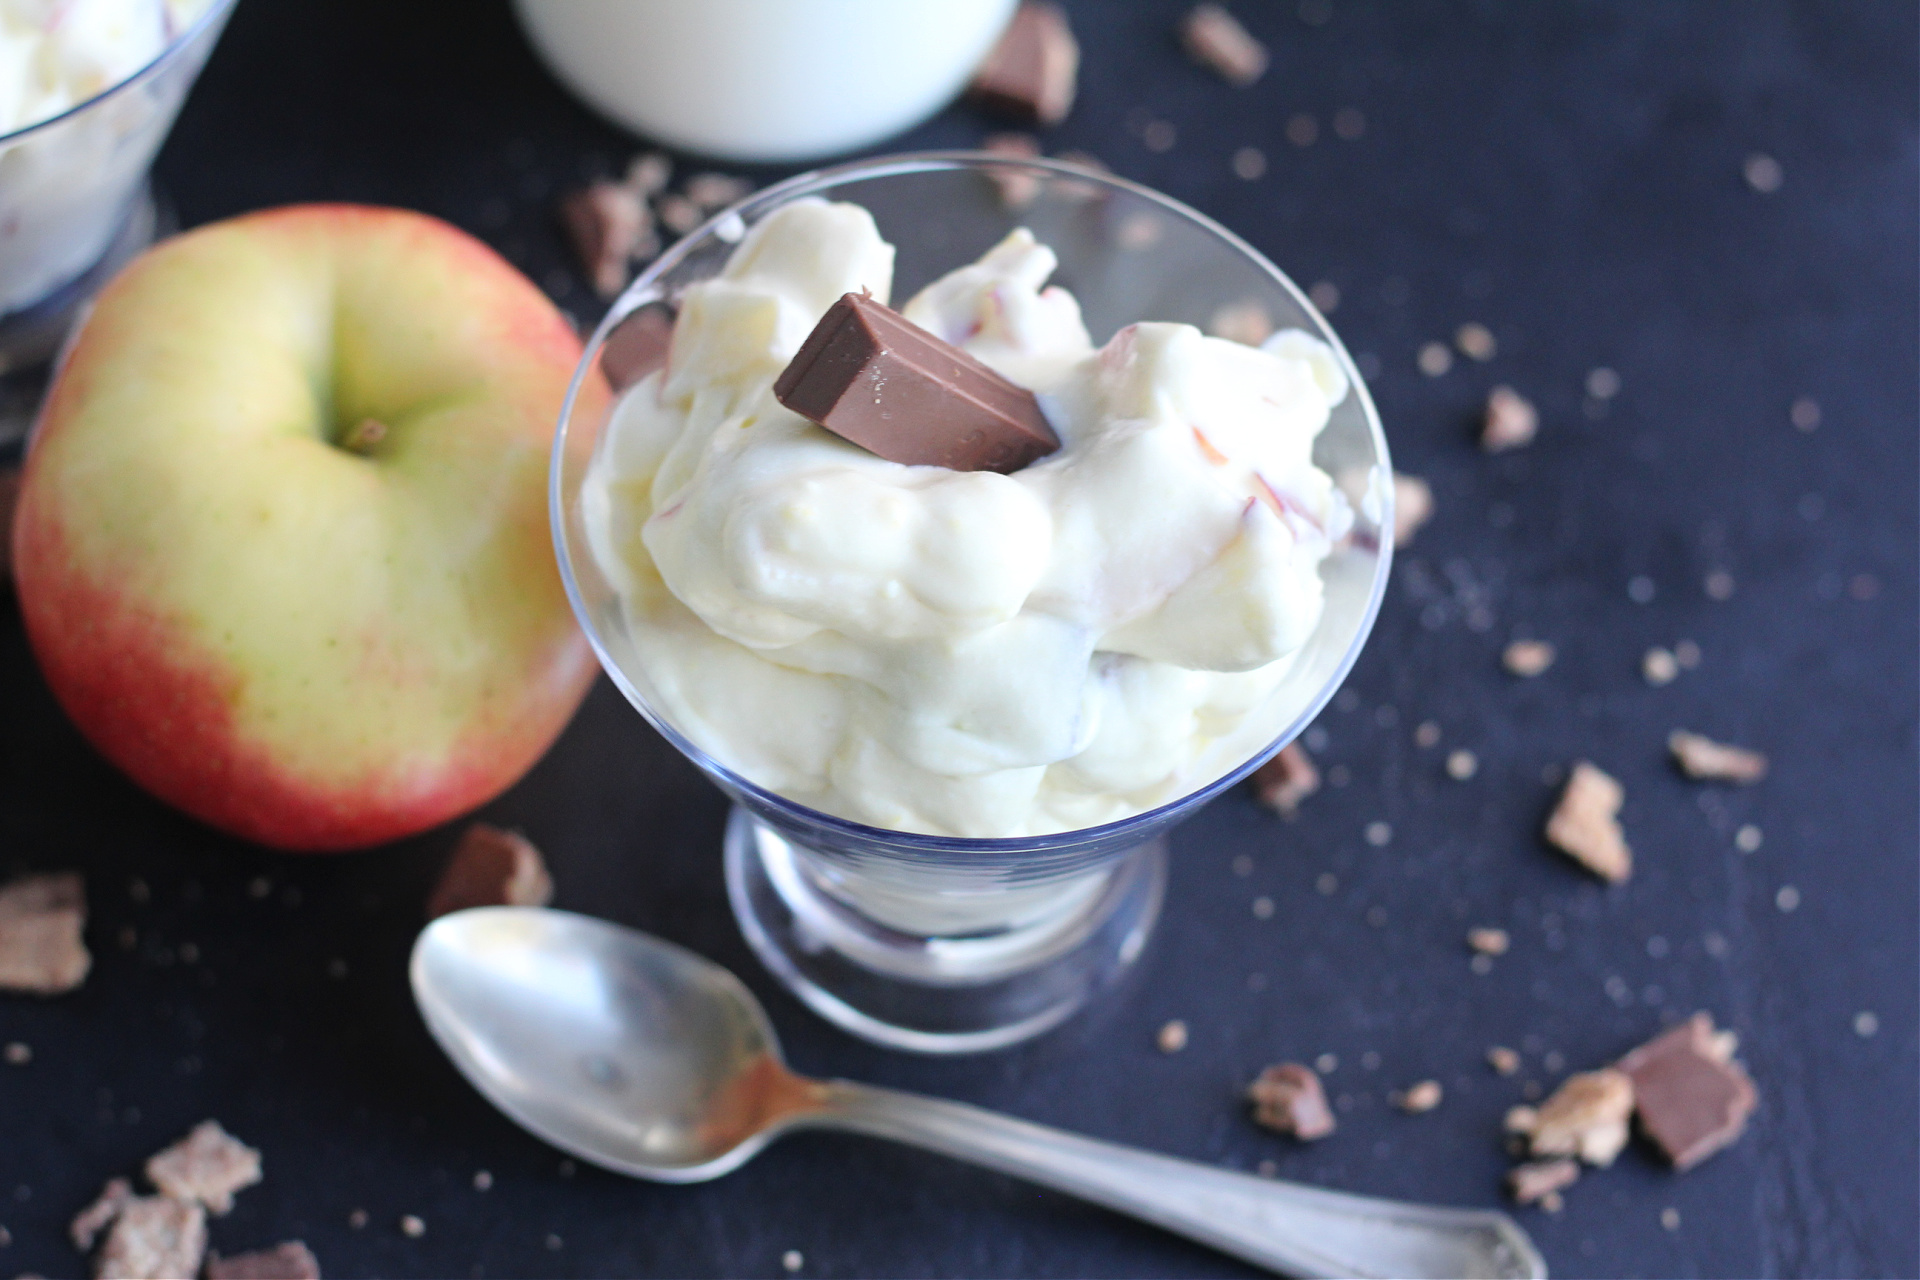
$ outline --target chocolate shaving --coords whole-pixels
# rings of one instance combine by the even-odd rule
[[[467,829],[430,896],[427,907],[428,919],[471,907],[494,906],[544,906],[552,899],[553,883],[538,849],[521,834],[476,822]]]
[[[652,220],[643,198],[629,185],[601,180],[562,197],[559,208],[560,217],[593,290],[604,299],[616,297],[628,282],[630,263],[637,256],[648,256],[658,243],[653,241]]]
[[[1251,783],[1258,802],[1288,818],[1295,816],[1302,801],[1317,791],[1321,784],[1320,774],[1304,747],[1296,741],[1290,743],[1253,773]]]
[[[1035,125],[1055,125],[1066,118],[1076,93],[1079,50],[1063,8],[1046,0],[1027,0],[1019,6],[1004,33],[977,70],[969,86],[969,95],[984,107]]]
[[[123,1205],[96,1261],[94,1274],[100,1280],[177,1280],[198,1275],[207,1244],[205,1212],[200,1204],[163,1195],[133,1198]]]
[[[882,458],[903,464],[940,466],[959,471],[990,470],[1009,474],[1056,450],[1060,444],[1033,396],[959,348],[945,342],[866,295],[848,293],[830,308],[775,383],[774,396],[783,406]]]
[[[1719,742],[1684,730],[1676,730],[1669,736],[1669,747],[1679,767],[1690,778],[1698,780],[1728,781],[1741,784],[1752,784],[1764,778],[1768,769],[1768,759],[1763,753]]]
[[[638,308],[615,326],[601,348],[600,361],[602,371],[614,392],[623,391],[639,382],[651,373],[666,366],[669,360],[674,319],[671,309],[664,303],[651,303]]]
[[[317,1258],[302,1241],[288,1241],[270,1248],[223,1258],[216,1253],[208,1260],[204,1274],[205,1280],[322,1280]]]
[[[234,1192],[262,1181],[260,1153],[230,1136],[216,1120],[201,1121],[185,1138],[150,1158],[145,1167],[146,1175],[162,1193],[175,1199],[198,1201],[216,1215],[224,1215],[232,1209]]]
[[[1336,1126],[1319,1077],[1309,1066],[1287,1062],[1267,1067],[1248,1089],[1254,1119],[1259,1124],[1305,1141],[1317,1140],[1331,1134]]]
[[[1219,4],[1205,2],[1192,10],[1183,21],[1181,31],[1183,43],[1192,57],[1208,66],[1234,85],[1244,87],[1256,82],[1268,68],[1269,58],[1267,47],[1248,33],[1238,20]]]
[[[80,986],[90,969],[91,958],[82,940],[86,914],[83,880],[78,873],[28,875],[0,889],[0,989],[43,995],[58,995]]]
[[[1729,1034],[1715,1032],[1711,1015],[1701,1012],[1623,1057],[1617,1067],[1633,1081],[1637,1114],[1642,1131],[1659,1146],[1679,1171],[1690,1169],[1736,1140],[1743,1133],[1758,1096],[1743,1067],[1732,1058],[1735,1043]]]
[[[1547,825],[1546,838],[1609,883],[1620,883],[1631,877],[1632,855],[1616,817],[1624,799],[1624,791],[1616,780],[1586,760],[1575,765],[1564,792]]]
[[[1634,1109],[1635,1093],[1633,1081],[1620,1070],[1607,1068],[1571,1076],[1534,1112],[1528,1133],[1530,1153],[1535,1156],[1574,1156],[1599,1167],[1611,1164],[1628,1138],[1628,1123]]]

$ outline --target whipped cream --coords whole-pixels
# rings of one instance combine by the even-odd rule
[[[902,313],[1035,393],[1063,443],[1060,451],[1012,475],[893,464],[839,439],[778,405],[770,388],[824,311],[846,291],[890,298],[893,254],[864,208],[810,199],[778,209],[747,234],[720,276],[691,286],[682,299],[668,364],[618,401],[583,488],[583,514],[594,559],[621,599],[636,661],[661,714],[708,754],[758,785],[827,812],[888,829],[971,837],[1025,836],[1099,825],[1169,802],[1241,763],[1280,731],[1258,712],[1315,628],[1322,611],[1321,563],[1352,521],[1345,500],[1311,458],[1314,440],[1349,387],[1328,347],[1296,329],[1249,348],[1180,324],[1137,323],[1095,348],[1072,295],[1047,283],[1057,259],[1025,229],[919,292]]]

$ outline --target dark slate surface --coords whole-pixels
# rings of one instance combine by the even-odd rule
[[[1231,796],[1179,831],[1168,915],[1132,988],[1042,1044],[966,1062],[932,1062],[870,1049],[815,1022],[757,971],[729,919],[718,873],[722,802],[602,684],[553,754],[486,816],[525,827],[553,858],[560,901],[685,941],[735,968],[764,995],[799,1067],[920,1088],[1192,1158],[1377,1193],[1474,1205],[1498,1202],[1500,1115],[1530,1081],[1605,1062],[1676,1016],[1704,1007],[1738,1030],[1763,1101],[1747,1138],[1694,1173],[1675,1178],[1640,1148],[1573,1188],[1562,1216],[1525,1215],[1557,1275],[1915,1275],[1916,1225],[1916,31],[1912,5],[1239,4],[1276,55],[1272,72],[1241,92],[1186,64],[1169,34],[1182,3],[1074,6],[1086,56],[1081,105],[1047,145],[1082,148],[1224,220],[1299,278],[1341,288],[1335,324],[1381,370],[1373,381],[1400,467],[1432,479],[1440,512],[1400,566],[1373,642],[1323,729],[1333,784],[1290,826]],[[302,1236],[333,1275],[775,1275],[795,1248],[808,1275],[1238,1275],[1227,1259],[1015,1182],[858,1139],[796,1138],[718,1185],[666,1189],[570,1166],[490,1111],[439,1056],[410,1009],[402,963],[452,827],[370,855],[310,860],[262,855],[172,815],[124,783],[68,729],[39,680],[10,607],[0,622],[0,868],[84,868],[94,896],[94,977],[64,1000],[0,999],[0,1039],[32,1045],[32,1064],[0,1069],[0,1274],[81,1270],[61,1228],[100,1183],[210,1114],[265,1150],[267,1176],[212,1233],[225,1252]],[[486,236],[585,320],[595,315],[550,226],[555,191],[621,164],[636,144],[580,109],[533,63],[501,3],[462,7],[244,1],[158,168],[186,224],[307,198],[381,201],[430,210]],[[1588,755],[1622,778],[1640,874],[1607,891],[1539,843],[1549,770]],[[1251,1127],[1235,1095],[1267,1061],[1337,1053],[1340,1133],[1304,1149]],[[1748,792],[1688,785],[1665,762],[1665,733],[1682,724],[1772,751],[1774,776]],[[1547,424],[1536,447],[1492,460],[1472,447],[1471,418],[1495,380],[1536,397]],[[1498,358],[1425,379],[1414,353],[1473,319],[1499,336]],[[1702,648],[1701,668],[1656,691],[1636,674],[1642,651],[1686,636]],[[1555,640],[1561,663],[1532,684],[1503,676],[1497,653],[1521,633]],[[989,123],[956,107],[898,145],[969,145]],[[1461,936],[1478,922],[1511,929],[1513,952],[1475,977]],[[1430,1075],[1448,1087],[1438,1111],[1408,1118],[1387,1106],[1388,1091]],[[1582,407],[1586,373],[1616,368],[1623,390],[1600,417]],[[1741,178],[1750,152],[1778,157],[1785,185],[1760,195]],[[1524,1074],[1500,1080],[1481,1061],[1494,1042],[1526,1050]],[[1157,1054],[1152,1031],[1173,1016],[1193,1028],[1184,1054]],[[1253,144],[1270,162],[1257,182],[1233,177],[1228,157]],[[1327,126],[1341,106],[1365,112],[1365,136],[1342,142]],[[1478,776],[1452,782],[1441,761],[1456,746],[1479,753]],[[1144,120],[1172,121],[1178,144],[1157,154],[1139,140]],[[1817,431],[1788,424],[1798,396],[1823,408]],[[1296,112],[1318,119],[1317,143],[1287,142]],[[1712,571],[1733,575],[1730,600],[1703,591]],[[1733,846],[1744,823],[1765,833],[1751,856]],[[1443,744],[1417,748],[1414,727],[1431,719]],[[1372,821],[1393,825],[1384,849],[1362,839]]]

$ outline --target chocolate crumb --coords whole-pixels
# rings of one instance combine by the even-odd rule
[[[69,1226],[69,1235],[75,1247],[83,1253],[91,1251],[99,1234],[108,1228],[121,1212],[135,1197],[131,1183],[126,1178],[114,1177],[107,1182],[96,1199],[73,1219]]]
[[[1257,801],[1264,806],[1286,817],[1295,816],[1302,801],[1316,792],[1321,786],[1320,774],[1303,745],[1296,741],[1290,743],[1256,770],[1251,780]]]
[[[1449,753],[1446,763],[1446,771],[1451,778],[1457,781],[1468,781],[1477,774],[1478,764],[1477,756],[1472,751],[1462,748]]]
[[[1221,4],[1203,3],[1192,10],[1183,21],[1181,27],[1182,41],[1191,56],[1212,69],[1233,85],[1245,88],[1259,80],[1269,65],[1269,55],[1266,46],[1255,38]]]
[[[76,989],[84,981],[92,961],[82,938],[86,916],[84,882],[77,872],[23,876],[0,889],[0,989],[49,996]]]
[[[652,220],[643,198],[627,185],[604,180],[565,194],[559,203],[560,218],[591,286],[601,298],[615,298],[628,282],[630,262],[643,251],[651,234]]]
[[[426,1225],[423,1219],[416,1215],[408,1214],[402,1216],[399,1221],[399,1227],[403,1235],[416,1239],[425,1235]]]
[[[1023,0],[999,40],[973,75],[968,94],[985,108],[1034,124],[1048,126],[1060,123],[1069,113],[1076,93],[1079,50],[1064,9],[1046,0]]]
[[[1189,1037],[1187,1025],[1182,1021],[1177,1019],[1168,1021],[1161,1027],[1156,1035],[1156,1046],[1164,1054],[1178,1053],[1186,1047]]]
[[[1003,206],[1009,210],[1024,210],[1037,199],[1042,189],[1042,179],[1037,171],[1011,166],[988,166],[985,170],[987,176],[996,186]],[[988,136],[982,143],[982,151],[1012,159],[1032,159],[1040,156],[1041,150],[1035,137],[1022,133],[998,133]]]
[[[1660,1222],[1667,1231],[1677,1231],[1681,1224],[1681,1215],[1675,1207],[1665,1207],[1660,1214]]]
[[[1623,1057],[1617,1067],[1632,1080],[1640,1128],[1662,1149],[1677,1170],[1686,1171],[1733,1142],[1742,1134],[1758,1096],[1742,1065],[1733,1060],[1734,1042],[1724,1033],[1715,1033],[1711,1015],[1701,1012]]]
[[[1446,344],[1436,341],[1424,343],[1417,354],[1417,366],[1424,375],[1434,378],[1443,376],[1452,369],[1453,360],[1452,353]]]
[[[216,1253],[209,1260],[206,1266],[204,1280],[322,1280],[318,1260],[302,1241],[288,1241],[270,1248],[223,1258]]]
[[[357,1231],[365,1228],[369,1221],[369,1215],[365,1209],[356,1208],[349,1213],[347,1221],[349,1228]]]
[[[163,1194],[182,1200],[194,1200],[202,1203],[216,1215],[224,1215],[232,1209],[234,1193],[262,1180],[260,1153],[229,1135],[218,1122],[210,1119],[200,1123],[183,1139],[147,1160],[145,1168],[147,1176]]]
[[[1510,947],[1510,936],[1506,930],[1495,927],[1476,927],[1469,930],[1467,936],[1468,945],[1476,952],[1491,956],[1498,956],[1506,954]]]
[[[1616,780],[1586,760],[1576,762],[1561,798],[1546,827],[1546,838],[1609,883],[1621,883],[1631,877],[1632,855],[1616,817],[1624,799],[1624,790]]]
[[[1336,1126],[1318,1076],[1311,1068],[1299,1063],[1284,1062],[1267,1067],[1247,1090],[1256,1123],[1282,1133],[1288,1133],[1303,1141],[1317,1140],[1331,1134]]]
[[[700,207],[684,195],[671,193],[659,196],[654,202],[653,208],[662,226],[677,237],[686,235],[698,227],[704,219]]]
[[[200,1204],[164,1195],[129,1199],[120,1209],[95,1264],[95,1276],[103,1280],[171,1280],[198,1275],[207,1244],[205,1212]]]
[[[1682,771],[1690,778],[1698,780],[1728,781],[1743,784],[1752,784],[1764,778],[1768,769],[1768,759],[1764,754],[1744,748],[1720,743],[1701,735],[1677,729],[1669,737],[1669,748]]]
[[[1576,1156],[1594,1166],[1610,1165],[1627,1140],[1629,1120],[1635,1104],[1635,1084],[1624,1072],[1611,1068],[1571,1075],[1535,1110],[1530,1128],[1526,1130],[1533,1156]]]
[[[1315,308],[1324,314],[1331,314],[1338,309],[1341,299],[1341,293],[1337,285],[1330,281],[1322,280],[1313,284],[1308,291],[1309,300]]]
[[[554,886],[539,852],[523,835],[483,823],[473,823],[465,832],[427,902],[429,920],[465,908],[483,906],[545,906],[551,899]]]
[[[1508,385],[1498,385],[1491,391],[1486,405],[1480,442],[1483,449],[1491,453],[1526,446],[1534,440],[1538,427],[1538,414],[1534,405]]]
[[[1458,327],[1455,334],[1455,345],[1462,354],[1478,362],[1490,361],[1497,352],[1497,341],[1490,330],[1477,322],[1469,322]],[[1496,388],[1496,396],[1501,390],[1513,396],[1510,388]]]
[[[1517,1072],[1521,1064],[1520,1055],[1515,1051],[1504,1046],[1493,1046],[1488,1049],[1486,1057],[1489,1064],[1500,1076],[1511,1076]]]
[[[1423,478],[1396,472],[1393,479],[1394,493],[1394,548],[1399,549],[1410,545],[1416,533],[1433,515],[1435,506],[1431,488]]]
[[[1515,1201],[1522,1205],[1545,1201],[1548,1196],[1555,1195],[1578,1179],[1580,1172],[1578,1161],[1565,1157],[1521,1164],[1510,1171],[1507,1177],[1508,1190]]]
[[[1678,676],[1680,668],[1675,656],[1664,647],[1656,646],[1647,650],[1641,663],[1643,679],[1651,686],[1660,687],[1672,682]]]
[[[1510,673],[1523,678],[1531,678],[1539,676],[1552,666],[1557,655],[1555,646],[1549,642],[1537,640],[1520,640],[1509,644],[1502,654],[1503,665]]]
[[[1435,1109],[1443,1100],[1443,1088],[1437,1080],[1428,1079],[1416,1083],[1394,1098],[1395,1104],[1408,1114],[1421,1114]]]

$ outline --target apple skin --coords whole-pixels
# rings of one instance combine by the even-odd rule
[[[206,226],[152,248],[105,288],[58,371],[29,448],[13,530],[13,567],[27,634],[53,692],[91,743],[150,792],[209,824],[266,845],[299,852],[357,849],[425,830],[489,800],[525,774],[568,722],[598,669],[564,597],[548,533],[546,485],[550,440],[582,347],[567,321],[528,280],[481,242],[443,222],[404,210],[305,204]],[[388,430],[362,453],[335,443],[366,417]],[[597,370],[583,390],[585,412],[601,411],[609,394]]]

